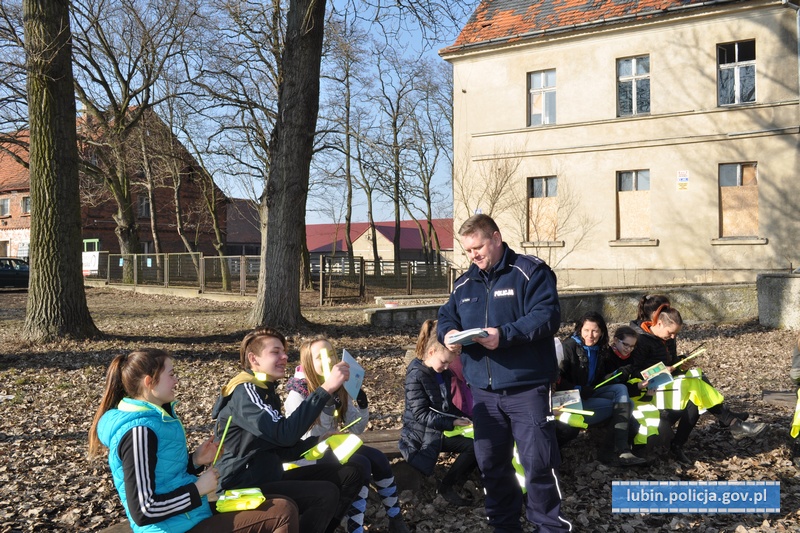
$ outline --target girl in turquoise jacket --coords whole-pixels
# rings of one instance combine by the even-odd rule
[[[104,394],[91,427],[89,437],[89,456],[98,456],[101,444],[109,448],[109,464],[115,485],[134,533],[165,532],[174,533],[193,532],[267,532],[298,533],[298,513],[294,502],[288,499],[270,497],[258,509],[233,513],[215,514],[206,497],[217,490],[218,471],[211,464],[215,457],[218,443],[209,438],[193,454],[189,455],[184,429],[174,410],[177,378],[173,370],[173,360],[167,352],[155,349],[145,349],[115,357],[108,368]]]

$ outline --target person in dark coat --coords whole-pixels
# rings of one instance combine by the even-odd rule
[[[533,256],[518,254],[505,243],[496,222],[486,214],[476,214],[464,221],[458,232],[462,248],[472,264],[456,281],[447,303],[440,307],[438,315],[438,339],[450,350],[460,354],[466,380],[472,393],[475,448],[485,494],[485,508],[489,527],[498,532],[521,532],[520,512],[524,505],[526,519],[544,533],[572,531],[572,525],[561,513],[562,498],[558,470],[561,461],[551,400],[552,387],[558,378],[558,365],[553,338],[560,326],[561,314],[555,273],[542,259]],[[524,474],[524,487],[520,487],[514,464],[514,445]],[[475,342],[463,342],[463,335]]]
[[[609,383],[598,386],[606,381],[602,377],[608,364],[609,354],[607,325],[603,317],[597,312],[587,312],[576,321],[573,334],[562,342],[564,356],[560,364],[560,378],[557,386],[557,390],[566,390],[579,389],[584,410],[594,412],[584,417],[586,424],[593,425],[611,418],[614,461],[618,466],[632,466],[644,464],[646,460],[633,454],[629,442],[629,426],[631,418],[632,406],[627,386],[621,383]]]
[[[428,319],[422,326],[416,346],[416,358],[408,365],[405,383],[405,406],[399,448],[406,462],[427,476],[432,475],[440,452],[454,452],[460,454],[438,485],[438,492],[448,502],[455,505],[465,505],[469,504],[455,490],[454,485],[463,481],[477,465],[474,449],[473,439],[460,435],[450,437],[444,436],[443,432],[471,425],[471,421],[454,405],[450,388],[451,376],[448,367],[455,355],[438,342],[436,335],[436,322]]]
[[[677,354],[675,338],[683,327],[682,314],[668,303],[662,303],[652,314],[650,319],[645,321],[635,320],[630,325],[638,335],[637,343],[631,357],[631,364],[634,372],[638,373],[658,363],[665,364],[673,375],[682,374],[687,370],[678,365],[684,357]],[[690,433],[697,423],[700,415],[698,406],[689,400],[684,410],[665,409],[670,424],[680,421],[670,447],[670,451],[674,458],[684,464],[692,464],[683,449]],[[745,437],[756,437],[767,428],[765,423],[752,423],[744,421],[749,417],[748,413],[731,411],[724,402],[706,408],[723,426],[728,427],[734,439],[738,440]],[[710,381],[704,374],[701,379],[711,387]]]

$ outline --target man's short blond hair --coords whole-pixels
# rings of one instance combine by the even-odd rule
[[[458,232],[459,236],[464,236],[473,234],[479,232],[488,238],[492,236],[495,233],[500,231],[496,223],[490,216],[483,214],[476,214],[467,219],[461,226]]]

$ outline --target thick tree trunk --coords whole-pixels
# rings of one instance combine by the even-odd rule
[[[27,87],[30,126],[31,244],[30,253],[31,271],[24,337],[35,342],[49,342],[63,337],[88,338],[99,334],[89,313],[84,290],[81,261],[81,229],[75,99],[73,85],[69,4],[68,0],[24,0],[23,4],[28,73]]]
[[[279,328],[295,328],[303,322],[300,306],[300,263],[304,237],[305,213],[314,135],[319,105],[320,67],[324,29],[325,0],[291,0],[289,5],[285,46],[283,54],[283,77],[280,84],[278,103],[278,116],[270,143],[271,162],[267,182],[260,206],[262,230],[261,267],[258,292],[251,318],[253,325],[268,325]]]

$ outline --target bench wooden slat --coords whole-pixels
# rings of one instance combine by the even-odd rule
[[[762,390],[762,399],[767,402],[777,405],[788,407],[794,409],[797,403],[797,395],[795,391],[774,391]]]
[[[365,431],[359,435],[359,436],[364,443],[373,443],[394,441],[395,443],[399,442],[401,430],[399,429],[386,429],[382,430],[375,430]]]
[[[388,429],[386,430],[376,430],[366,431],[359,435],[364,444],[381,451],[390,459],[396,458],[401,456],[398,447],[398,443],[400,436],[400,429]]]

